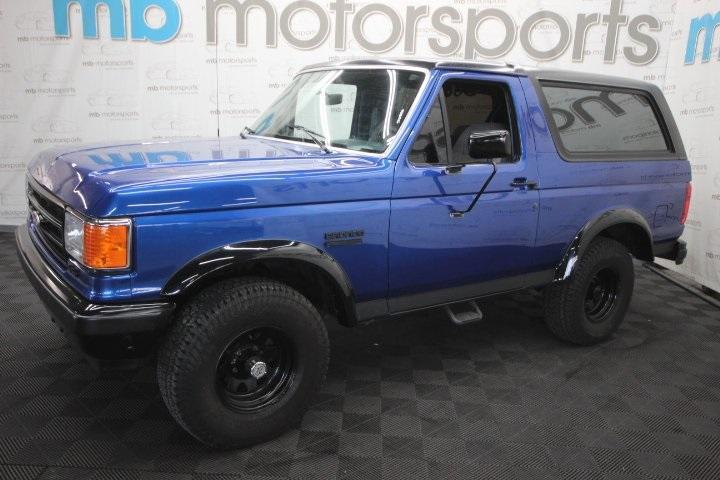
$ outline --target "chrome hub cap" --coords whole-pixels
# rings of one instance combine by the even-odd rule
[[[265,376],[267,372],[267,364],[262,361],[253,361],[250,368],[250,372],[251,376],[258,380]]]

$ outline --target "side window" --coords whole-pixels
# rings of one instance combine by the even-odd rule
[[[588,86],[584,88],[553,83],[543,83],[542,88],[551,112],[555,129],[565,150],[571,153],[601,153],[606,154],[636,152],[666,152],[671,150],[650,98],[645,92],[639,91]]]
[[[447,164],[448,160],[447,155],[446,134],[440,98],[437,96],[422,127],[413,144],[408,156],[409,161],[415,164]]]
[[[469,138],[472,133],[494,130],[507,130],[514,136],[514,126],[506,88],[499,84],[470,80],[459,79],[447,81],[443,86],[443,93],[445,97],[451,145],[452,163],[463,163],[470,160],[468,152]],[[513,161],[518,157],[514,156],[503,160],[505,163]]]

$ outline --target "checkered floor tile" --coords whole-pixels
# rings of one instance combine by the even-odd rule
[[[159,396],[151,359],[136,369],[98,372],[85,363],[53,326],[16,261],[12,234],[0,234],[0,479],[271,479],[275,478],[360,479],[386,478],[437,479],[701,479],[720,479],[720,311],[638,265],[635,296],[624,325],[613,339],[597,347],[577,347],[555,340],[542,324],[540,297],[532,291],[482,301],[485,321],[461,327],[452,325],[439,310],[419,313],[350,330],[330,324],[333,352],[327,383],[300,426],[275,440],[245,451],[209,452],[184,433],[170,418]]]

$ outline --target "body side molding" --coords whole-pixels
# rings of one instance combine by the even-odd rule
[[[652,233],[648,223],[642,215],[636,211],[631,209],[613,209],[605,212],[589,221],[583,226],[570,243],[555,270],[554,282],[560,281],[568,279],[572,274],[576,263],[594,238],[602,231],[615,225],[628,224],[641,228],[645,233],[650,255],[652,257],[653,246],[652,239]],[[653,260],[650,257],[645,260]]]

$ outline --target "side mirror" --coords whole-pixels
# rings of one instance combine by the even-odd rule
[[[468,154],[472,159],[481,160],[486,160],[511,157],[512,151],[512,144],[510,131],[501,129],[495,129],[493,130],[477,131],[470,134],[468,141]]]

